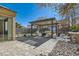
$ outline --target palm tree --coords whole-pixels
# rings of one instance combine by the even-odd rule
[[[16,28],[18,28],[22,25],[16,22]]]
[[[21,29],[25,27],[20,24],[16,22],[16,28],[21,28]]]
[[[17,34],[19,30],[19,33],[26,33],[27,31],[26,32],[27,29],[23,26],[20,24],[16,22],[16,26]]]

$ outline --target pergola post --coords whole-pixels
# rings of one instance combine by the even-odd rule
[[[51,38],[53,38],[53,19],[51,22]]]
[[[33,28],[33,24],[31,24],[31,36],[33,36],[32,33]]]
[[[39,36],[39,32],[40,30],[39,25],[37,25],[37,33]]]
[[[42,25],[40,26],[41,34],[43,33],[43,26]]]
[[[56,23],[56,34],[58,37],[58,25]]]

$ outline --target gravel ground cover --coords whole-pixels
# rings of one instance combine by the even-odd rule
[[[75,44],[62,41],[59,41],[54,48],[48,55],[51,56],[79,56],[79,52],[77,48],[78,45],[79,47],[79,44]]]

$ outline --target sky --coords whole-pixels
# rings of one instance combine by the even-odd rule
[[[33,3],[0,3],[0,6],[3,6],[8,8],[16,12],[16,22],[20,23],[22,26],[27,27],[28,24],[29,26],[29,22],[32,21],[36,20],[40,17],[53,18],[54,17],[58,20],[62,19],[61,18],[61,16],[59,16],[59,15],[53,8],[51,11],[50,7],[42,8],[37,4]]]

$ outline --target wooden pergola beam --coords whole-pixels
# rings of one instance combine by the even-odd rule
[[[55,20],[55,18],[47,18],[49,19],[44,19],[36,20],[29,23],[33,23],[42,22],[48,21],[51,21],[52,19]]]
[[[52,23],[54,24],[37,24],[35,25],[42,26],[52,26],[53,25],[54,26],[58,24],[56,23]]]

